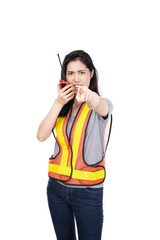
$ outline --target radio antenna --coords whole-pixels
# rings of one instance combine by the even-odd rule
[[[61,67],[62,69],[62,65],[59,54],[57,54]]]
[[[66,81],[66,77],[65,76],[64,71],[62,71],[62,78],[65,82]],[[62,69],[62,65],[59,54],[57,54],[61,67]]]

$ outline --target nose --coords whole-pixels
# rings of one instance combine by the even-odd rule
[[[76,83],[80,82],[80,79],[78,73],[77,74],[76,72],[75,77],[74,79]]]

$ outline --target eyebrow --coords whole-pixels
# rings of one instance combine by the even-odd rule
[[[87,70],[78,70],[78,72],[83,72],[81,71],[85,72]],[[73,72],[75,71],[69,70],[66,72]]]

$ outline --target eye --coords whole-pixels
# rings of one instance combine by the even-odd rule
[[[82,71],[81,70],[80,74],[83,75],[86,73]]]
[[[68,72],[68,75],[73,75],[73,72]]]

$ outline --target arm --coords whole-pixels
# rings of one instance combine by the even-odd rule
[[[78,89],[77,98],[76,96],[78,102],[79,101],[86,101],[88,107],[93,110],[100,115],[104,117],[106,117],[107,116],[109,111],[109,107],[107,103],[98,96],[98,94],[92,91],[85,86],[83,86]]]
[[[40,141],[44,141],[49,137],[52,132],[53,127],[61,110],[64,105],[74,97],[74,90],[72,86],[70,85],[68,85],[61,89],[60,86],[60,84],[59,83],[57,87],[58,89],[58,96],[56,100],[54,102],[49,112],[42,122],[41,123],[38,129],[37,136],[38,140]]]
[[[109,107],[107,103],[108,102],[106,102],[103,100],[99,98],[98,94],[90,90],[90,92],[89,96],[87,100],[87,104],[89,108],[93,109],[95,112],[104,117],[107,117],[109,111]]]
[[[52,131],[52,129],[61,110],[62,106],[56,99],[52,106],[49,112],[42,122],[41,123],[38,129],[37,136],[38,140],[41,141],[45,141],[50,135]]]

